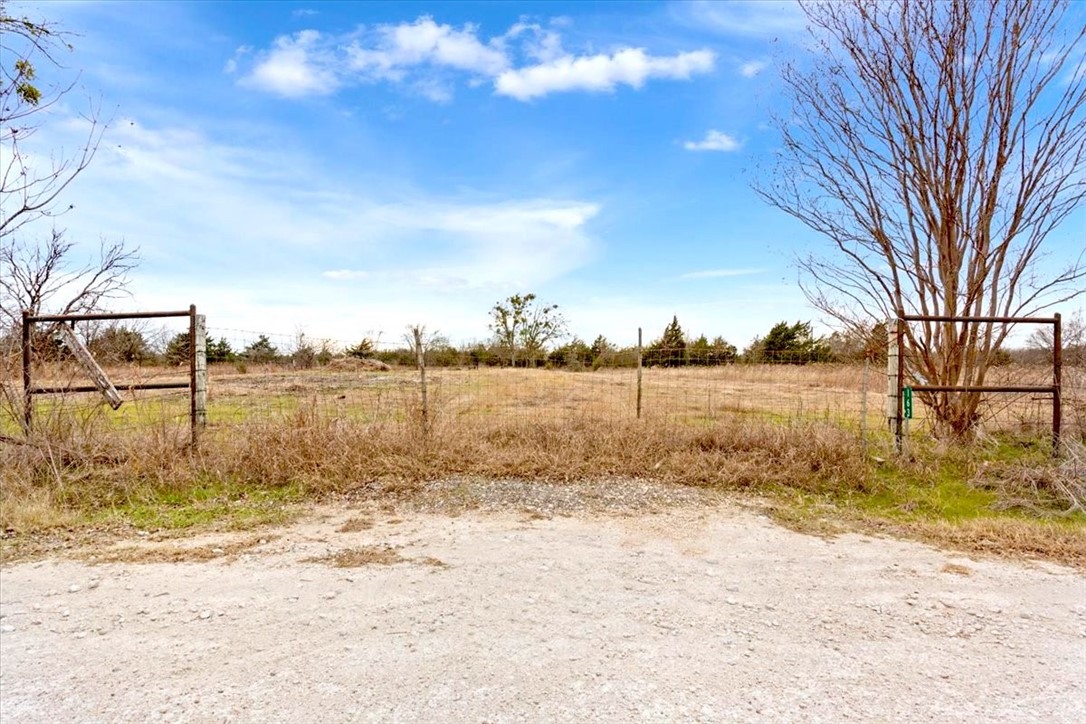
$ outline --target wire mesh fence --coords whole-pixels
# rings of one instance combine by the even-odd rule
[[[453,347],[432,338],[424,349],[425,383],[409,340],[363,343],[208,327],[208,429],[227,432],[233,427],[298,415],[381,425],[498,425],[521,424],[575,425],[591,433],[592,427],[631,420],[702,427],[743,420],[832,425],[853,432],[860,444],[887,444],[885,363],[838,364],[763,353],[753,359],[730,352],[699,352],[686,347],[566,348],[533,354],[521,350],[515,354],[487,345]],[[181,381],[186,377],[187,335],[184,319],[143,331],[155,343],[145,354],[98,348],[104,366],[126,401],[114,412],[94,392],[39,396],[33,400],[39,425],[65,431],[93,430],[123,437],[140,429],[184,445],[188,422],[188,390],[131,390],[126,386]],[[1047,434],[1051,424],[1051,397],[1036,395],[988,395],[980,405],[981,431],[1027,437]],[[1086,369],[1072,366],[1064,372],[1065,435],[1086,437]],[[34,354],[35,380],[62,388],[84,380],[78,364],[47,348]],[[22,399],[12,355],[7,354],[0,434],[16,434]],[[1043,366],[1011,366],[993,369],[991,379],[1041,383],[1052,372]],[[918,403],[909,434],[924,436],[932,429],[930,411]]]
[[[683,349],[655,348],[652,358],[643,352],[639,368],[637,348],[615,349],[577,356],[566,353],[505,355],[491,348],[432,346],[422,355],[426,369],[426,410],[422,407],[423,386],[414,351],[402,344],[374,344],[366,358],[341,355],[346,345],[329,340],[302,341],[300,356],[298,338],[209,328],[210,346],[221,340],[244,353],[234,360],[210,362],[209,419],[225,424],[304,407],[375,421],[397,422],[425,414],[431,419],[572,422],[601,422],[636,419],[674,421],[696,425],[736,416],[776,420],[822,420],[860,430],[866,396],[870,430],[876,428],[885,379],[872,365],[801,365],[768,357],[755,362],[691,358]],[[257,362],[243,350],[263,349],[269,357]]]

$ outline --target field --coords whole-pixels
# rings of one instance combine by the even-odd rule
[[[636,369],[603,369],[579,372],[545,369],[478,368],[429,368],[426,378],[426,416],[431,424],[460,420],[480,424],[520,422],[572,424],[621,422],[641,418],[647,421],[702,425],[742,418],[789,423],[821,422],[853,430],[878,441],[885,426],[885,372],[881,366],[736,364],[716,367],[645,368],[640,377]],[[276,365],[213,365],[210,370],[209,419],[214,429],[302,412],[344,420],[398,424],[423,415],[422,386],[418,370],[401,368],[374,372],[351,360],[337,360],[327,367],[302,370]],[[38,415],[48,418],[94,418],[108,429],[137,429],[148,424],[187,423],[188,392],[132,391],[120,411],[112,412],[101,405],[97,393],[37,398]],[[1051,401],[1048,395],[990,395],[981,408],[981,433],[1027,438],[1044,436],[1051,430]],[[1063,383],[1064,431],[1081,439],[1086,422],[1086,371],[1072,366],[1065,370]],[[131,367],[110,369],[110,377],[119,385],[186,381],[183,369]],[[1013,366],[994,370],[988,384],[1052,384],[1049,368]],[[62,386],[81,381],[79,369],[57,366],[36,373],[35,383]],[[927,410],[918,398],[911,430],[922,439],[928,435]],[[5,425],[9,433],[18,425],[10,413]]]
[[[779,518],[799,527],[820,527],[827,515],[970,545],[973,538],[991,537],[991,520],[1006,528],[1008,551],[1044,549],[1062,560],[1086,560],[1082,535],[1083,463],[1081,456],[1086,408],[1082,369],[1065,369],[1064,456],[1053,461],[1049,441],[1050,401],[1034,397],[993,398],[984,408],[979,440],[968,446],[933,441],[918,403],[907,457],[895,457],[885,423],[885,372],[879,367],[835,365],[738,365],[642,370],[639,401],[637,369],[427,369],[425,389],[417,369],[374,371],[344,360],[319,369],[297,370],[276,366],[214,365],[210,371],[208,425],[191,448],[187,391],[131,391],[120,409],[112,412],[95,394],[37,397],[33,436],[24,441],[12,384],[3,425],[2,525],[16,534],[85,525],[181,528],[227,518],[242,526],[277,519],[296,501],[328,495],[408,495],[423,481],[454,477],[573,481],[613,476],[751,492],[774,499]],[[108,370],[117,385],[185,379],[184,370],[136,366]],[[37,384],[81,382],[77,369],[56,367],[36,371]],[[998,377],[1044,384],[1044,369],[1000,368]]]

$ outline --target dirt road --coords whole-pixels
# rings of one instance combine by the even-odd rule
[[[385,509],[377,506],[322,508],[283,530],[156,542],[148,538],[96,552],[99,563],[61,559],[5,566],[0,572],[0,717],[5,724],[28,722],[671,721],[1086,721],[1086,576],[1053,565],[970,560],[913,543],[848,535],[830,540],[793,533],[729,502],[699,500],[630,513],[586,512],[568,517],[529,512],[475,512],[456,515]]]

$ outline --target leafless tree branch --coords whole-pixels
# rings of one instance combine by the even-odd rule
[[[817,48],[808,65],[785,64],[782,79],[792,102],[791,115],[777,119],[783,142],[777,172],[755,188],[763,198],[828,239],[833,254],[800,259],[805,294],[817,308],[849,325],[867,325],[904,313],[953,316],[1019,316],[1032,314],[1086,292],[1086,256],[1081,254],[1054,271],[1043,265],[1047,239],[1086,199],[1086,75],[1082,68],[1086,29],[1062,23],[1068,2],[1031,2],[1027,0],[843,0],[803,4]],[[1008,324],[928,324],[909,328],[909,358],[930,382],[943,385],[983,384],[990,361],[1011,330]],[[943,393],[927,399],[947,433],[967,434],[977,419],[978,395]]]

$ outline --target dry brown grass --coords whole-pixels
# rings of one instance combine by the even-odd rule
[[[15,534],[82,525],[108,511],[124,512],[153,500],[183,506],[200,488],[220,488],[237,497],[256,491],[298,490],[302,496],[358,491],[407,495],[422,481],[455,476],[564,482],[611,477],[652,479],[677,484],[759,492],[784,490],[835,497],[861,496],[877,487],[872,463],[860,445],[857,426],[864,372],[856,367],[737,365],[717,368],[657,369],[645,371],[644,419],[635,419],[635,377],[631,369],[578,373],[542,370],[433,370],[430,375],[432,408],[426,425],[420,416],[417,379],[412,371],[376,372],[253,370],[248,374],[223,371],[212,376],[211,422],[195,451],[189,448],[185,399],[176,395],[130,400],[119,417],[86,395],[40,403],[34,436],[23,444],[0,443],[0,526]],[[898,533],[959,545],[979,545],[985,530],[956,522],[940,533],[893,522]],[[869,369],[869,449],[884,450],[880,369]],[[1085,542],[1066,527],[1045,532],[1060,559],[1077,560]],[[996,539],[1023,556],[1046,547],[1036,534],[1012,531]],[[1026,495],[1027,502],[1045,504],[1037,495]]]
[[[374,526],[374,522],[372,518],[355,517],[348,520],[341,525],[336,532],[345,533],[358,532],[372,528]]]
[[[278,537],[273,535],[251,536],[238,540],[221,542],[211,545],[188,545],[183,541],[150,542],[140,545],[127,545],[110,548],[93,548],[86,551],[80,556],[91,563],[185,563],[204,562],[217,559],[232,562],[242,553],[264,544]]]
[[[312,557],[304,559],[305,562],[313,562],[325,564],[340,568],[353,568],[371,565],[390,565],[413,560],[401,556],[394,547],[387,545],[371,545],[345,549],[322,556]]]
[[[903,522],[869,518],[860,522],[860,530],[920,540],[939,547],[987,557],[1049,560],[1086,571],[1086,527],[1034,520],[998,517],[954,522],[931,520]]]

